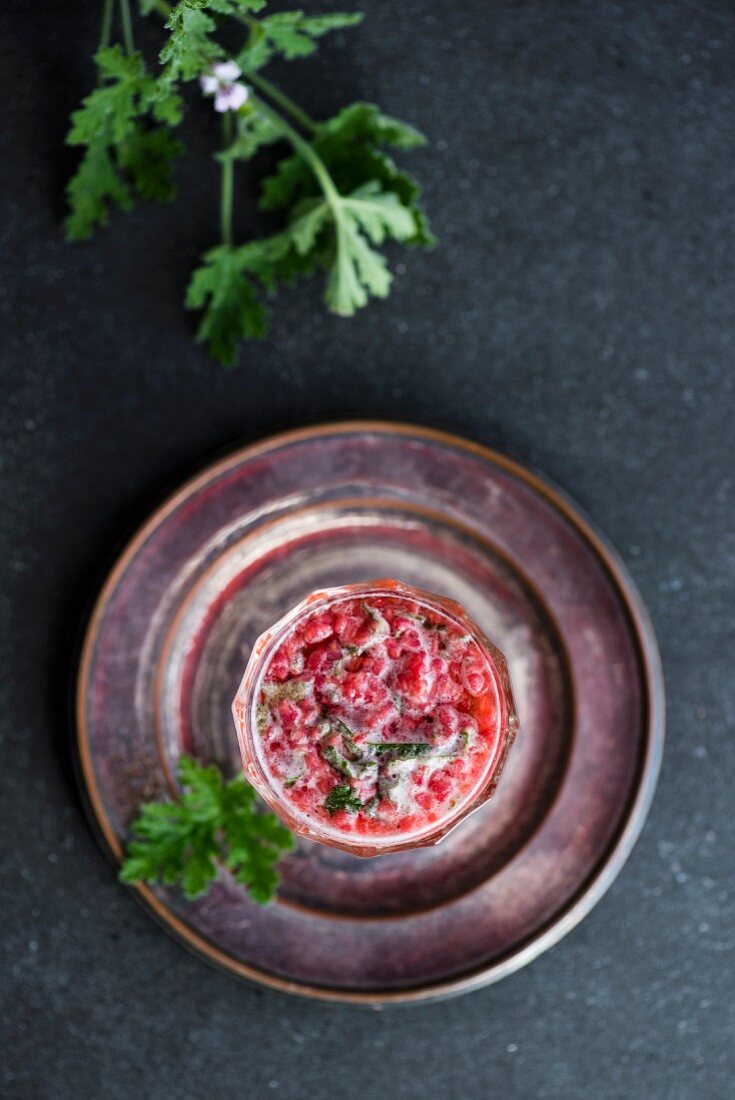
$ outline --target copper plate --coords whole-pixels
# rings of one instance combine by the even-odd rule
[[[140,802],[175,790],[176,761],[184,750],[217,762],[232,773],[240,764],[229,708],[254,638],[311,590],[386,574],[459,601],[508,656],[522,729],[496,797],[436,847],[365,860],[303,841],[283,865],[283,886],[276,904],[258,908],[224,872],[205,898],[189,904],[173,889],[141,887],[137,895],[165,927],[198,955],[239,976],[291,993],[374,1006],[431,999],[474,989],[512,973],[562,938],[593,907],[615,878],[640,832],[654,792],[664,737],[663,685],[655,637],[639,596],[617,556],[564,496],[539,476],[506,457],[458,437],[411,425],[352,421],[277,435],[214,463],[161,506],[129,544],[103,587],[87,628],[77,685],[78,751],[90,812],[108,854],[120,861],[128,825]]]

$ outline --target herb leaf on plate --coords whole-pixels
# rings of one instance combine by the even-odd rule
[[[192,899],[204,894],[223,864],[256,902],[267,903],[275,894],[279,879],[276,864],[283,854],[293,847],[293,836],[273,813],[260,808],[255,792],[241,775],[227,782],[216,765],[204,766],[184,755],[179,764],[182,794],[179,800],[143,804],[130,829],[131,837],[120,873],[121,881],[130,884],[142,881],[180,886],[186,896]]]
[[[341,784],[332,788],[329,792],[325,800],[324,805],[325,809],[332,815],[343,809],[345,809],[351,812],[355,812],[363,808],[363,804],[361,800],[354,795],[350,786],[346,784]]]

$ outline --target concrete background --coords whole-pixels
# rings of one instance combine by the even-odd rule
[[[100,11],[92,2],[34,5],[10,0],[0,13],[3,93],[0,294],[2,536],[2,733],[3,1095],[26,1098],[352,1097],[465,1099],[495,1095],[576,1100],[726,1098],[733,1094],[733,608],[735,561],[733,481],[735,290],[735,12],[725,0],[534,2],[391,0],[371,4],[364,26],[275,76],[314,114],[325,116],[353,98],[372,99],[425,131],[433,144],[406,160],[420,178],[441,247],[432,254],[401,253],[394,294],[349,322],[324,314],[317,285],[283,294],[267,341],[247,347],[240,368],[225,373],[196,346],[180,303],[188,271],[218,232],[211,115],[193,106],[178,204],[120,215],[90,243],[72,246],[62,241],[63,185],[76,156],[63,145],[67,114],[90,87]],[[118,545],[161,493],[218,449],[286,426],[342,415],[394,417],[434,424],[473,436],[539,467],[576,498],[619,548],[651,609],[663,649],[670,708],[669,737],[659,793],[642,839],[618,882],[591,916],[559,946],[503,984],[454,1002],[378,1014],[303,1002],[249,988],[208,969],[165,936],[116,882],[81,813],[70,768],[66,706],[74,640],[88,601]],[[238,173],[238,237],[262,228],[252,174]],[[155,51],[156,28],[139,35]]]

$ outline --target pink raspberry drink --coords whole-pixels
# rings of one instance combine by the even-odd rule
[[[246,777],[289,827],[298,834],[361,855],[375,855],[439,842],[458,822],[492,795],[518,725],[505,659],[472,622],[459,604],[388,579],[313,593],[257,641],[233,706]]]

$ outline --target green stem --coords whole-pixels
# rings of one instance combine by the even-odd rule
[[[262,101],[253,97],[254,102],[258,109],[280,127],[282,134],[292,145],[296,153],[308,164],[319,184],[332,213],[334,220],[336,234],[337,264],[341,263],[341,256],[345,241],[345,210],[340,194],[325,164],[310,142],[306,140],[270,106]]]
[[[312,133],[317,131],[317,123],[289,97],[269,81],[257,73],[245,70],[245,76],[249,82],[290,115],[300,125],[306,130]]]
[[[110,43],[111,35],[113,7],[113,0],[104,0],[102,21],[99,45],[100,49],[108,47]]]
[[[221,232],[223,244],[229,247],[233,246],[233,205],[234,183],[234,162],[232,158],[227,158],[222,161],[221,178]],[[225,111],[222,117],[223,149],[227,149],[231,145],[233,136],[232,115],[231,111]]]
[[[120,0],[120,9],[125,49],[128,55],[132,55],[135,51],[129,0]]]
[[[311,143],[304,138],[277,112],[262,100],[252,96],[252,102],[262,114],[271,119],[280,129],[283,135],[292,145],[294,149],[309,166],[318,182],[328,203],[332,208],[336,217],[341,216],[341,197],[324,162],[314,149]]]

